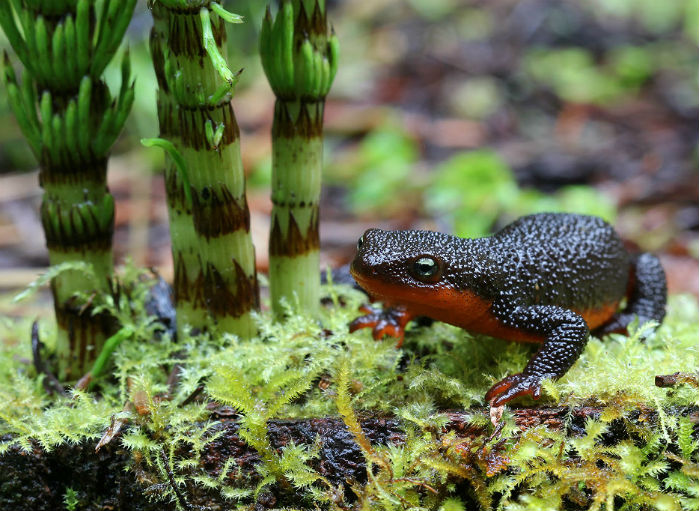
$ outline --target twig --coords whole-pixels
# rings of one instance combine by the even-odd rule
[[[680,384],[688,384],[698,388],[698,375],[690,373],[677,372],[669,375],[659,375],[655,376],[655,385],[658,387],[673,387]]]
[[[66,393],[65,390],[58,380],[46,367],[41,356],[41,350],[44,346],[39,337],[38,319],[32,323],[31,338],[33,363],[37,373],[45,375],[42,383],[47,393],[51,394],[55,392],[65,397]]]
[[[395,478],[391,480],[394,482],[408,482],[425,488],[434,494],[438,494],[438,491],[427,483],[423,481],[405,477],[400,478]]]
[[[167,454],[165,450],[165,446],[162,446],[161,453],[161,459],[164,465],[168,478],[171,487],[177,498],[180,505],[187,511],[193,510],[192,506],[189,503],[183,494],[182,494],[177,486],[174,476],[169,463]]]
[[[194,401],[199,394],[204,390],[205,386],[203,383],[198,385],[190,395],[177,406],[181,408],[189,404]]]
[[[170,372],[167,381],[168,394],[167,392],[168,399],[172,399],[174,395],[178,385],[179,381],[180,372],[183,366],[179,363],[175,363],[172,368]]]

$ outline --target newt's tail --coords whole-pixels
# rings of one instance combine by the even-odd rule
[[[634,257],[631,268],[626,307],[616,315],[607,323],[595,331],[596,336],[614,332],[621,333],[626,332],[628,325],[637,317],[640,325],[651,320],[661,323],[666,315],[667,287],[665,273],[658,258],[650,253],[643,253]]]

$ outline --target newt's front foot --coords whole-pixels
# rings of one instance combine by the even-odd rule
[[[361,328],[372,328],[372,335],[375,340],[380,340],[385,334],[398,339],[395,347],[400,348],[403,343],[406,324],[414,317],[406,311],[403,307],[394,307],[382,309],[372,307],[368,305],[364,305],[359,308],[365,315],[357,318],[350,323],[349,330],[351,333]]]
[[[498,407],[503,405],[519,396],[530,395],[534,399],[539,399],[541,392],[541,383],[544,377],[533,375],[526,375],[522,373],[518,373],[507,377],[492,386],[484,397],[491,407]]]

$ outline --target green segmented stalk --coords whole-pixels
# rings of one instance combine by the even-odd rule
[[[329,91],[337,69],[338,47],[336,35],[328,27],[324,0],[283,0],[274,21],[268,7],[263,23],[260,38],[260,50],[263,67],[276,97],[275,111],[272,132],[272,199],[273,205],[270,236],[270,291],[273,309],[278,316],[284,312],[283,303],[298,304],[301,309],[313,314],[318,309],[320,279],[319,256],[319,208],[323,151],[322,127],[325,98]]]
[[[192,217],[191,187],[187,174],[186,163],[173,143],[168,140],[156,140],[147,142],[147,145],[161,145],[170,155],[165,170],[166,199],[168,208],[174,269],[174,278],[173,287],[175,302],[178,333],[182,335],[187,327],[202,331],[207,327],[209,315],[206,306],[200,268],[200,261]],[[166,76],[171,73],[165,69],[173,65],[166,59],[168,26],[168,18],[163,15],[164,8],[155,3],[152,7],[154,22],[150,38],[150,47],[159,88],[157,94],[157,107],[161,131],[161,135],[175,141],[176,137],[167,130],[172,123],[178,109],[173,88]]]
[[[219,331],[249,337],[256,333],[250,312],[258,307],[258,290],[253,247],[249,231],[249,214],[245,194],[245,181],[240,154],[238,125],[230,103],[231,92],[238,78],[226,65],[225,38],[225,22],[241,22],[240,17],[224,10],[219,4],[205,1],[157,0],[150,3],[154,19],[151,46],[159,87],[158,102],[161,141],[155,143],[164,147],[171,156],[166,167],[166,185],[175,272],[174,281],[178,331],[182,332],[187,325],[203,331],[215,322]]]
[[[99,75],[86,76],[96,49],[93,45],[96,14],[94,0],[68,0],[58,1],[14,0],[0,3],[0,23],[25,69],[20,85],[6,54],[4,77],[13,110],[20,126],[40,164],[40,183],[44,190],[41,214],[51,265],[79,261],[91,264],[96,277],[77,270],[69,270],[54,278],[51,284],[58,327],[56,350],[59,377],[65,381],[76,380],[91,368],[104,343],[114,327],[112,318],[107,314],[92,314],[90,303],[81,303],[76,294],[109,293],[113,267],[111,247],[114,224],[114,200],[107,189],[106,180],[107,157],[111,146],[120,132],[134,99],[128,63],[122,66],[122,85],[118,98],[114,102],[106,85]],[[104,25],[105,36],[109,36],[110,46],[102,49],[100,54],[105,64],[113,57],[133,12],[136,0],[104,0],[116,16],[111,24]]]

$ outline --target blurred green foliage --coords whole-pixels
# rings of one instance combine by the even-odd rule
[[[435,168],[434,176],[426,190],[425,201],[428,212],[447,219],[456,235],[471,237],[485,236],[492,232],[497,224],[503,224],[520,216],[540,212],[567,212],[596,215],[613,222],[615,215],[615,206],[610,200],[590,186],[566,186],[551,195],[532,189],[520,189],[509,166],[492,150],[484,149],[475,151],[459,153]]]
[[[437,108],[427,115],[470,119],[487,130],[509,117],[520,126],[505,135],[527,143],[532,153],[541,155],[558,148],[611,174],[616,163],[597,151],[610,145],[610,137],[621,136],[619,112],[638,104],[664,115],[685,115],[697,108],[697,1],[681,0],[670,3],[647,0],[596,0],[582,4],[572,1],[517,3],[522,9],[505,2],[488,2],[441,0],[426,2],[410,0],[410,8],[399,15],[398,2],[388,1],[380,11],[386,16],[379,28],[357,26],[364,21],[343,20],[344,25],[362,32],[371,52],[373,33],[381,33],[381,41],[398,42],[391,52],[385,48],[378,59],[367,52],[362,55],[366,67],[383,60],[396,63],[396,72],[437,71],[436,76],[423,77],[425,85],[442,78],[441,95],[424,103]],[[487,134],[481,150],[452,153],[424,142],[420,130],[402,126],[399,115],[389,115],[390,120],[380,124],[346,152],[328,164],[326,181],[348,188],[348,202],[355,215],[388,218],[409,212],[440,219],[446,228],[465,236],[482,236],[519,215],[545,211],[566,211],[597,215],[614,222],[616,211],[614,200],[591,186],[567,185],[550,194],[533,189],[520,189],[505,156],[503,139]],[[559,115],[569,103],[584,105],[585,111],[596,113],[575,142],[556,132]],[[428,21],[423,32],[408,41],[385,35],[403,30],[401,23],[416,23],[415,17]],[[451,71],[421,63],[422,52],[455,68]],[[590,182],[591,175],[582,175],[562,176],[564,182]],[[505,13],[522,18],[523,27],[503,29],[510,24],[518,25],[518,21],[498,18]],[[489,54],[492,60],[504,59],[510,66],[506,76],[497,62],[483,63]],[[678,155],[682,165],[692,165],[685,155]],[[402,106],[415,107],[407,101],[399,101]],[[518,37],[526,38],[519,48]],[[399,79],[398,92],[405,86]],[[349,97],[361,99],[360,92]]]
[[[549,150],[547,145],[534,147],[550,134],[556,115],[526,101],[541,89],[552,93],[554,102],[593,104],[606,109],[664,94],[678,112],[697,111],[697,58],[698,2],[694,0],[594,0],[582,3],[570,0],[554,3],[533,1],[520,10],[506,1],[409,0],[408,4],[401,0],[332,2],[334,27],[345,43],[340,70],[330,98],[346,102],[391,104],[394,99],[383,99],[376,91],[392,88],[380,82],[388,76],[408,82],[420,80],[421,63],[428,56],[440,61],[439,74],[429,79],[449,83],[426,103],[432,116],[466,118],[482,126],[503,115],[517,116],[523,142],[531,143],[536,151]],[[531,189],[519,190],[509,165],[500,157],[501,147],[487,137],[484,145],[494,149],[452,154],[444,150],[431,152],[401,125],[402,114],[389,113],[390,120],[353,139],[343,133],[328,133],[326,183],[345,187],[352,213],[388,217],[408,210],[442,218],[459,234],[478,236],[516,215],[545,210],[580,211],[612,219],[614,212],[610,200],[588,187],[564,187],[551,196]],[[140,2],[127,35],[137,84],[136,103],[115,152],[139,150],[138,139],[158,135],[154,102],[156,86],[147,46],[151,20],[145,2]],[[268,95],[257,53],[257,37],[266,2],[226,2],[224,6],[244,16],[245,22],[228,30],[232,69],[244,69],[236,94]],[[35,163],[8,108],[4,91],[0,84],[0,172],[33,168]],[[502,28],[514,21],[498,17],[505,13],[522,16],[522,24],[538,23],[520,48]],[[269,186],[270,157],[262,155],[252,159],[249,187]],[[506,76],[495,64],[484,65],[481,59],[502,58],[504,53],[514,61]],[[449,60],[459,47],[479,48],[479,54],[467,53],[466,64]],[[107,69],[108,81],[117,84],[117,67]],[[333,149],[351,145],[352,154],[339,156]],[[243,131],[258,128],[249,118],[241,123]],[[405,109],[405,101],[386,108],[391,112]],[[149,164],[158,172],[162,164],[157,159]],[[0,50],[9,46],[0,33]],[[597,130],[593,137],[604,138],[605,130]],[[242,115],[245,101],[235,107]]]
[[[357,213],[380,210],[390,211],[395,210],[396,201],[403,201],[406,196],[403,192],[414,182],[413,169],[419,158],[419,152],[416,142],[399,128],[388,126],[367,135],[359,145],[355,169],[351,174],[349,198],[352,207]]]
[[[419,147],[417,141],[392,121],[364,137],[353,154],[352,161],[337,168],[327,168],[329,182],[349,184],[348,197],[350,206],[356,215],[391,217],[402,211],[411,210],[440,219],[457,235],[470,237],[487,236],[497,226],[523,215],[541,212],[570,212],[600,216],[608,221],[614,221],[616,210],[614,202],[591,186],[579,185],[564,186],[551,195],[532,188],[520,188],[511,169],[498,153],[490,149],[459,152],[426,172],[419,164]]]
[[[661,33],[673,31],[679,24],[683,26],[689,39],[697,39],[698,32],[698,2],[694,0],[677,0],[666,2],[655,0],[593,0],[586,3],[589,9],[595,12],[602,18],[610,17],[631,20],[640,23],[648,30],[655,33]]]
[[[514,202],[519,193],[517,185],[507,165],[497,154],[488,149],[459,153],[435,168],[433,180],[426,190],[426,207],[431,213],[451,217],[455,234],[473,237],[484,235],[488,233],[501,212]]]
[[[451,14],[454,10],[459,0],[433,0],[429,1],[421,0],[408,0],[408,2],[415,12],[422,17],[430,20],[437,21]]]
[[[663,69],[680,74],[691,88],[695,82],[688,73],[694,67],[686,58],[692,56],[679,53],[666,42],[635,46],[622,44],[608,52],[602,62],[597,62],[592,52],[583,48],[573,47],[560,49],[542,48],[534,48],[528,52],[523,63],[526,72],[535,82],[549,87],[561,98],[565,101],[606,105],[621,101],[627,98],[632,99],[643,84],[653,77],[656,70]]]
[[[526,70],[535,81],[550,86],[560,98],[571,102],[607,104],[618,100],[623,96],[631,92],[649,77],[651,67],[648,55],[640,48],[629,47],[615,51],[615,60],[608,69],[597,65],[591,52],[581,48],[551,49],[533,49],[526,57],[524,64]]]
[[[496,78],[489,76],[476,76],[465,79],[454,91],[450,100],[450,105],[457,115],[471,119],[482,120],[487,118],[497,112],[503,105],[505,99],[502,87]]]

